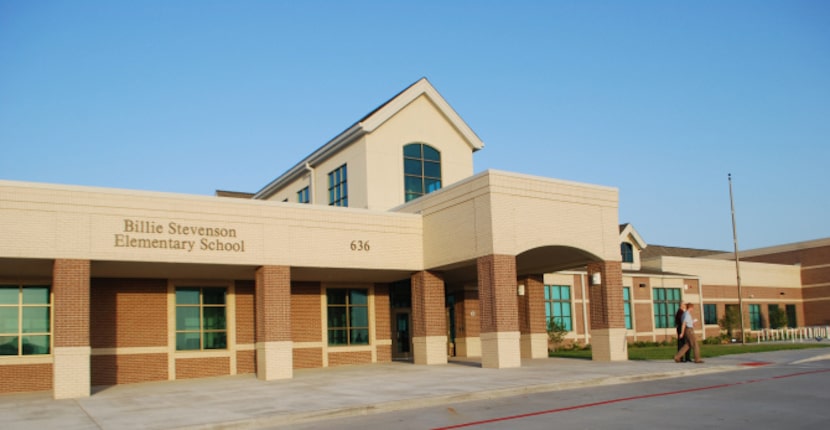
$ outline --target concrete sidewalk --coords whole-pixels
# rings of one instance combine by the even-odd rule
[[[5,429],[174,429],[253,428],[284,425],[316,420],[439,405],[470,400],[488,399],[521,394],[606,385],[742,369],[754,361],[774,362],[777,353],[735,355],[709,359],[703,364],[678,364],[671,361],[632,361],[609,363],[557,358],[523,361],[521,369],[483,369],[478,362],[454,361],[446,365],[424,366],[407,363],[394,363],[294,371],[294,379],[270,382],[258,381],[253,374],[180,381],[122,385],[97,389],[89,398],[73,400],[53,400],[50,393],[0,395],[0,421]],[[809,360],[827,351],[805,350],[798,357]]]

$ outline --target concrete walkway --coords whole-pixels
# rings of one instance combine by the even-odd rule
[[[395,363],[295,371],[293,379],[270,382],[259,381],[252,375],[245,375],[178,381],[122,385],[97,389],[89,398],[73,400],[53,400],[50,393],[0,395],[0,421],[3,429],[180,429],[252,428],[285,425],[316,420],[439,405],[457,402],[584,387],[589,387],[743,369],[757,361],[773,362],[784,360],[793,361],[793,350],[787,355],[772,353],[735,355],[709,359],[703,364],[678,364],[671,361],[633,361],[606,363],[585,360],[556,358],[524,361],[520,369],[484,369],[475,361],[454,361],[447,365],[423,366],[406,363]],[[798,351],[797,359],[815,359],[828,351],[823,349]]]

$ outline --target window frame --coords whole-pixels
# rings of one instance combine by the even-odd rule
[[[625,324],[626,329],[633,330],[633,323],[631,291],[631,287],[625,286],[623,288],[623,305]]]
[[[718,325],[717,308],[717,304],[704,304],[703,309],[704,325]]]
[[[675,313],[682,303],[682,294],[680,288],[660,287],[653,287],[652,292],[653,313],[655,329],[662,329],[675,328],[674,319]]]
[[[797,310],[795,304],[785,304],[785,310],[787,317],[787,324],[788,328],[798,328],[797,319]]]
[[[53,343],[54,339],[53,328],[54,330],[53,299],[53,294],[52,285],[48,284],[2,283],[2,287],[10,289],[17,288],[17,299],[16,303],[0,304],[0,308],[7,309],[16,309],[16,317],[17,319],[15,332],[4,332],[0,333],[0,337],[7,338],[16,338],[16,354],[0,354],[0,359],[12,357],[32,357],[47,356],[51,355],[54,349]],[[46,308],[46,331],[26,331],[25,309],[36,309],[39,308]],[[25,303],[25,295],[24,290],[28,288],[30,289],[37,288],[46,288],[46,303]],[[26,353],[26,346],[25,342],[26,338],[37,337],[44,337],[45,335],[46,339],[45,352],[38,352]]]
[[[309,186],[307,186],[296,192],[298,193],[297,194],[297,199],[298,203],[304,204],[308,204],[310,203],[309,194]]]
[[[443,169],[441,157],[441,152],[436,148],[428,144],[421,142],[413,142],[402,147],[403,156],[404,188],[404,201],[408,202],[422,196],[441,189],[443,185]],[[431,175],[427,175],[428,166],[437,165],[438,176]],[[407,149],[417,147],[419,155],[417,156],[407,154]],[[418,182],[419,188],[418,190],[408,188],[410,180]],[[428,148],[436,154],[437,158],[428,158],[426,154],[425,148]],[[414,163],[418,165],[419,173],[410,172],[409,166],[414,166]],[[437,188],[429,189],[428,182],[433,185],[437,184]]]
[[[326,316],[325,320],[326,324],[326,346],[331,347],[369,346],[372,344],[371,339],[371,316],[370,312],[371,308],[370,303],[371,291],[367,288],[327,288],[325,293],[326,299]],[[365,308],[366,325],[353,325],[353,319],[354,311],[359,308]],[[340,309],[344,309],[343,316],[343,321],[346,325],[340,325],[332,326],[332,309]],[[365,304],[357,304],[351,303],[352,299],[352,292],[362,292],[365,296]],[[345,298],[345,303],[332,303],[332,292],[342,292]],[[345,343],[332,342],[335,331],[345,331]],[[365,331],[366,338],[364,342],[354,342],[354,333],[359,331]]]
[[[347,163],[345,163],[328,173],[328,182],[329,206],[344,207],[348,207],[348,174]]]
[[[565,330],[569,332],[573,331],[573,320],[572,303],[573,297],[571,293],[571,286],[565,285],[546,284],[544,287],[545,313],[546,319],[546,326],[550,326],[550,321],[552,320],[560,324]],[[563,290],[567,292],[567,298],[563,299],[562,294]]]
[[[202,286],[194,285],[176,285],[173,290],[174,316],[173,327],[174,337],[174,348],[177,353],[192,352],[219,351],[228,351],[231,334],[229,314],[230,307],[229,298],[231,293],[230,289],[224,286],[216,286],[206,285]],[[179,310],[187,308],[199,308],[199,329],[179,329]],[[205,309],[219,309],[223,309],[222,318],[223,328],[205,328],[206,324]],[[192,334],[199,333],[199,348],[180,348],[179,334]],[[199,302],[195,304],[191,303],[179,303],[179,291],[184,291],[187,290],[198,290],[199,296]],[[204,290],[222,290],[223,294],[223,302],[219,304],[211,303],[205,303],[204,294]],[[207,334],[219,334],[224,332],[224,340],[221,347],[205,347]]]
[[[763,323],[760,304],[749,304],[749,310],[750,330],[761,330],[763,327]]]
[[[634,248],[632,244],[627,242],[621,242],[620,246],[621,250],[621,255],[622,263],[630,263],[628,264],[634,263]]]

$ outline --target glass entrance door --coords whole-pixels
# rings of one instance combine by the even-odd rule
[[[411,322],[410,317],[410,312],[408,311],[395,311],[393,317],[393,335],[392,342],[393,354],[393,359],[402,360],[409,360],[412,356],[412,347],[410,331]]]

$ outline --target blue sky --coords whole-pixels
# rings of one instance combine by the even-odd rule
[[[731,250],[732,238],[727,174],[732,172],[741,250],[830,236],[830,3],[823,1],[436,1],[52,1],[0,0],[0,179],[111,187],[210,195],[217,189],[256,191],[312,151],[420,77],[426,76],[487,145],[475,155],[475,170],[498,169],[616,187],[620,190],[620,222],[631,222],[650,244]]]

